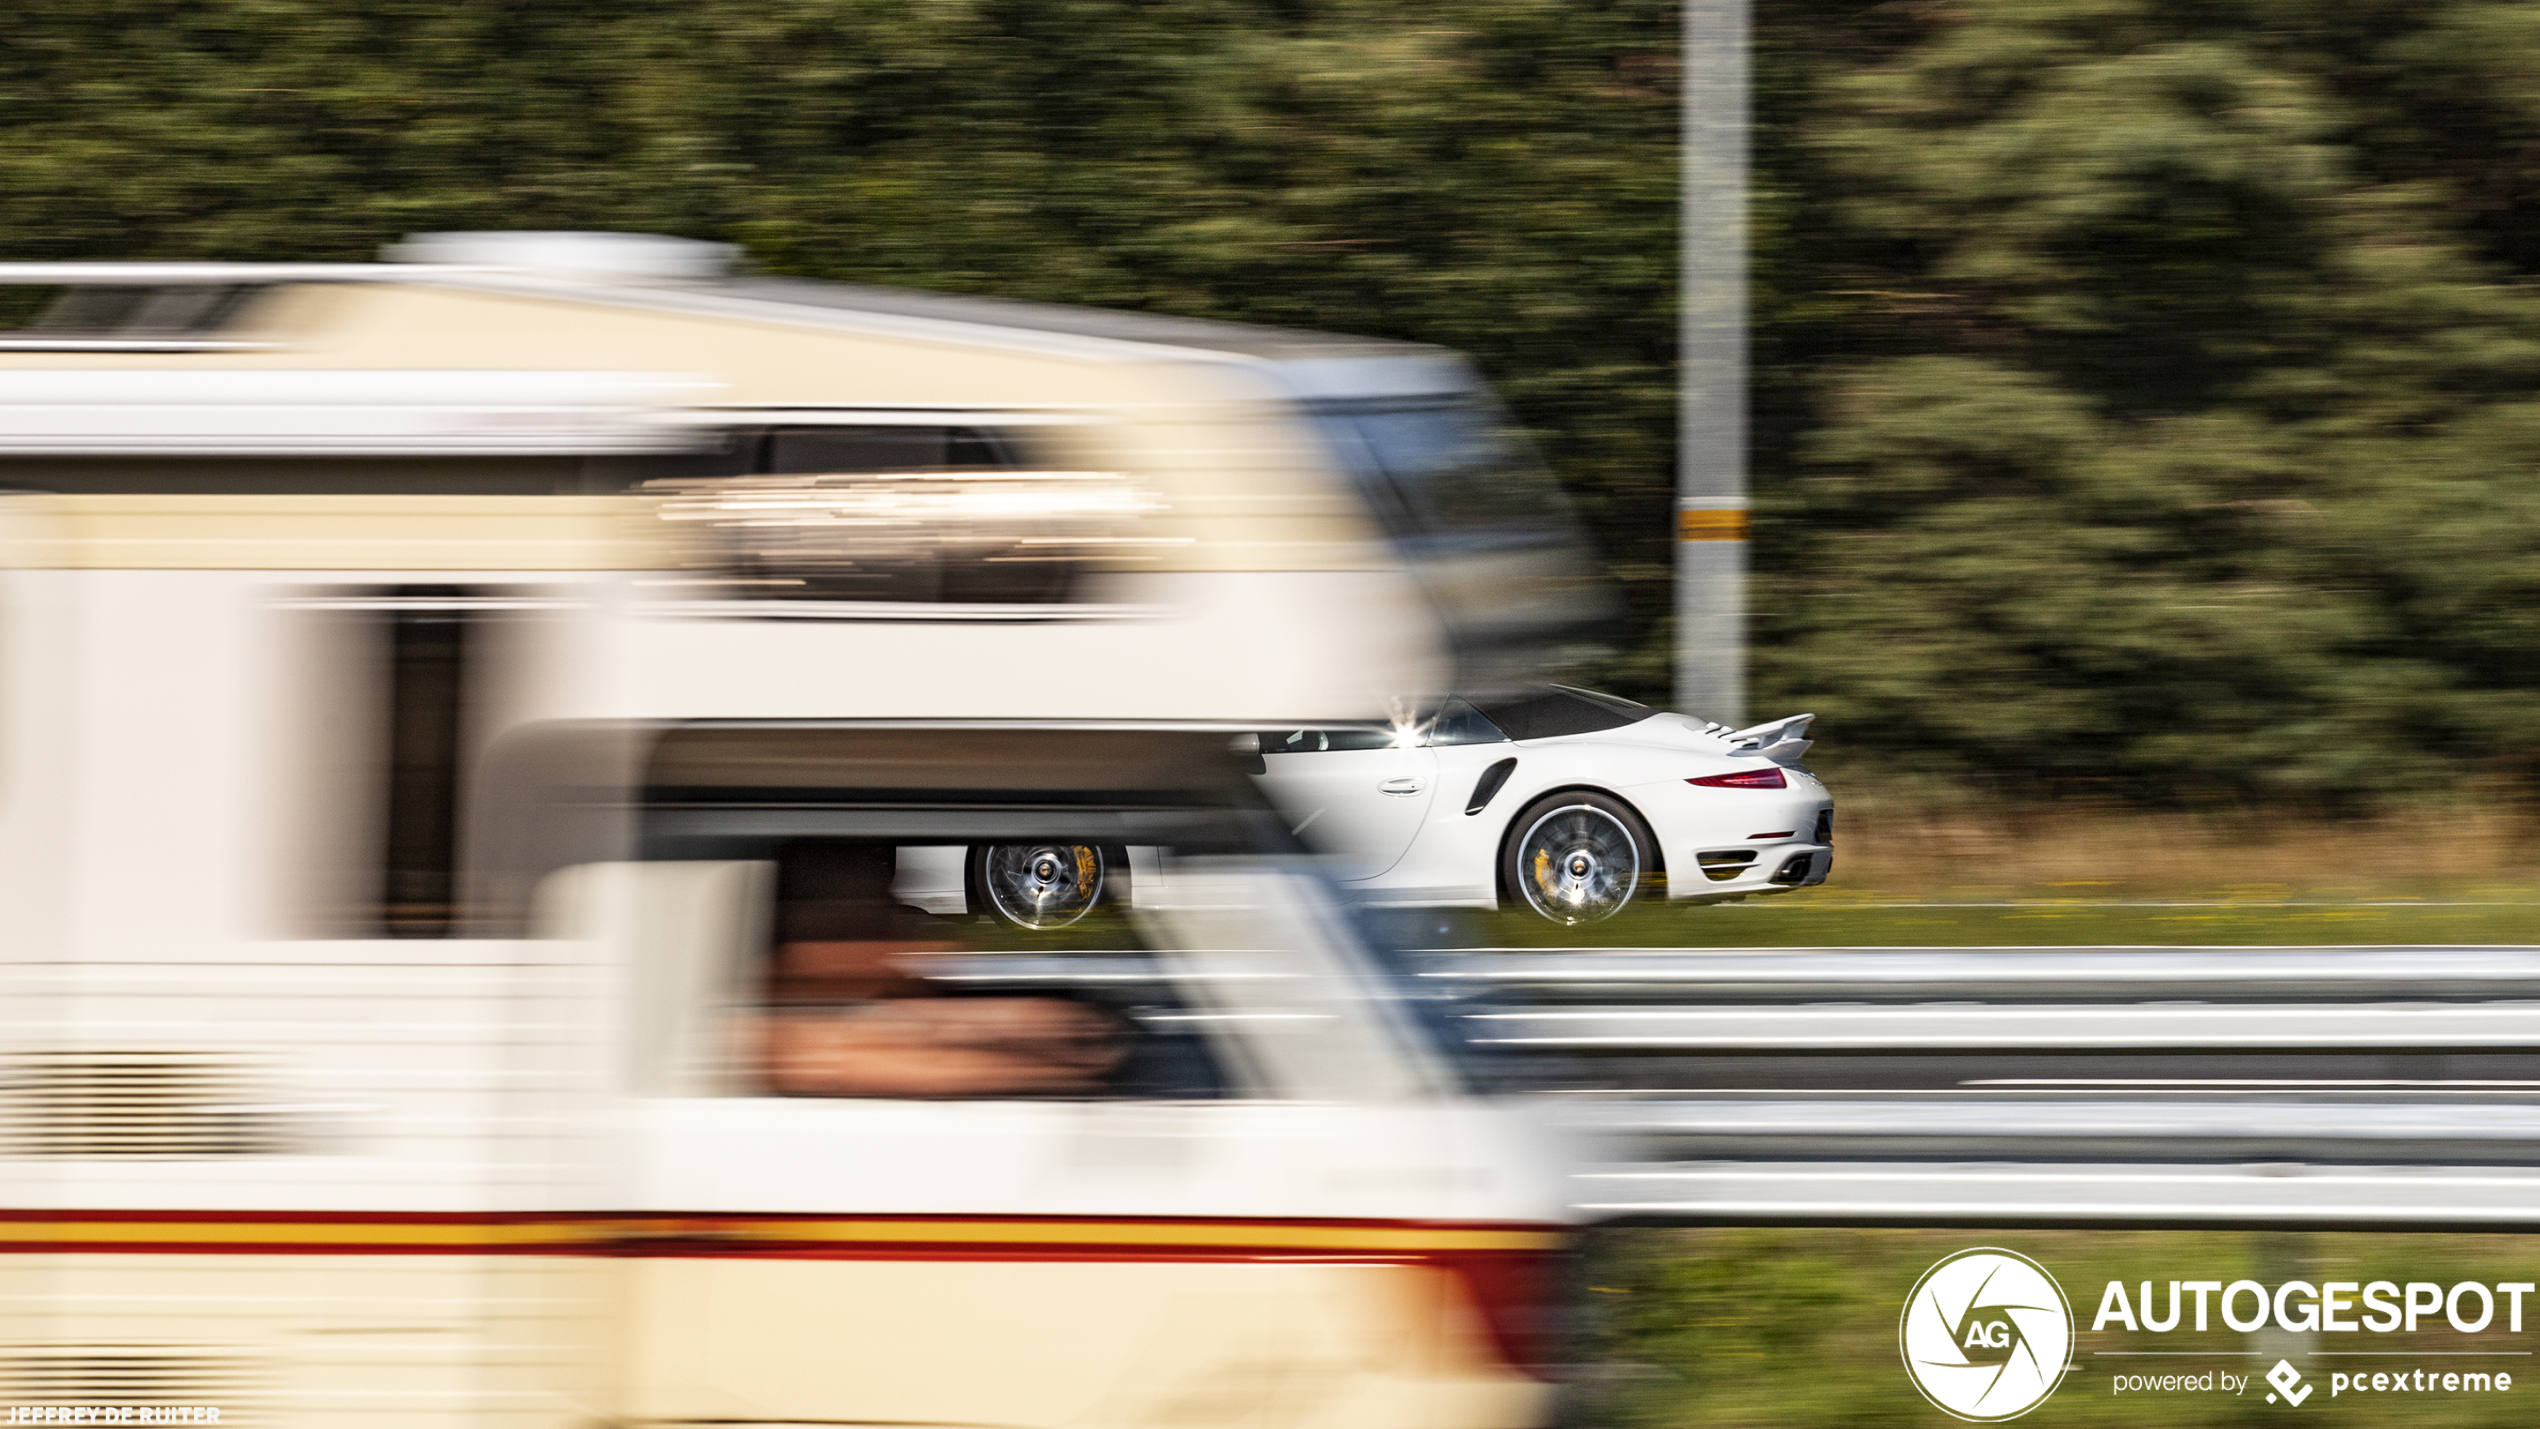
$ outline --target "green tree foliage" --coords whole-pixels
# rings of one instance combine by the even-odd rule
[[[2531,695],[2540,310],[2533,297],[2536,105],[2524,72],[2540,62],[2540,7],[2525,3],[2169,4],[2128,0],[2030,0],[1790,17],[1773,92],[1770,365],[1758,641],[1766,689],[1820,709],[1846,745],[1940,773],[2153,798],[2355,802],[2448,779],[2474,763],[2518,767],[2540,724]],[[1840,63],[1797,63],[1810,46]]]

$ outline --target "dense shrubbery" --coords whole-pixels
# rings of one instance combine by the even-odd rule
[[[2082,0],[1864,6],[1799,0],[1759,8],[1757,712],[1814,707],[1840,760],[2144,799],[2364,802],[2475,766],[2518,774],[2535,724],[2540,438],[2540,4]],[[358,257],[407,230],[608,226],[738,240],[775,270],[1417,337],[1471,350],[1492,371],[1582,501],[1633,612],[1609,680],[1645,696],[1664,691],[1672,435],[1675,13],[1653,0],[1447,0],[1411,11],[1354,0],[640,0],[612,3],[289,0],[37,0],[0,19],[0,257]]]
[[[2540,8],[2527,4],[2161,4],[2050,0],[1821,18],[1848,45],[1832,63],[1783,34],[1774,95],[1772,369],[1761,635],[1766,688],[1817,704],[1844,742],[1925,766],[1984,763],[2042,788],[2094,787],[2131,796],[2351,802],[2402,791],[2479,764],[2518,772],[2534,731],[2535,562],[2524,550],[2540,511],[2540,304],[2534,297],[2540,105],[2524,71],[2540,63]]]

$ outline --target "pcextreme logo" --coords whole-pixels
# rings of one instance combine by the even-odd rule
[[[1911,1382],[1933,1405],[1956,1418],[1973,1422],[1996,1422],[2020,1417],[2052,1395],[2064,1372],[2072,1333],[2072,1313],[2060,1286],[2040,1264],[2013,1251],[1990,1247],[1963,1250],[1931,1266],[1910,1290],[1900,1321],[1900,1349]]]

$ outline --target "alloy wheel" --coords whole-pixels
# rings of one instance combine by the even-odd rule
[[[1101,850],[1089,845],[1028,844],[988,846],[980,862],[980,880],[995,917],[1025,929],[1043,930],[1064,927],[1081,920],[1100,899],[1106,874]]]
[[[1600,921],[1618,912],[1631,901],[1640,881],[1641,851],[1632,831],[1613,812],[1590,803],[1557,806],[1541,815],[1527,830],[1518,844],[1517,872],[1522,894],[1534,912],[1554,922],[1571,925]]]

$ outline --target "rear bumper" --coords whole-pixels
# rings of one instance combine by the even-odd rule
[[[1731,878],[1714,880],[1695,860],[1695,851],[1687,850],[1682,867],[1670,859],[1667,894],[1671,901],[1705,902],[1788,892],[1823,884],[1831,871],[1834,853],[1830,844],[1784,844],[1759,846],[1755,860],[1737,870]]]
[[[1622,790],[1647,817],[1663,855],[1670,901],[1704,902],[1791,891],[1824,883],[1833,865],[1833,801],[1819,784],[1802,777],[1787,792],[1704,789],[1673,780]]]

